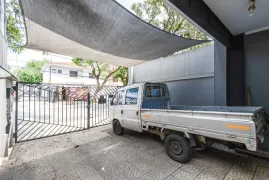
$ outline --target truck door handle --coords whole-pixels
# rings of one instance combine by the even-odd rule
[[[138,116],[139,115],[139,111],[136,111],[136,115]]]
[[[121,114],[123,114],[123,110],[121,110]]]

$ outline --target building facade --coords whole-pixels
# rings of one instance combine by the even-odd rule
[[[5,37],[6,18],[5,13],[5,0],[0,0],[0,55],[0,165],[5,157],[7,157],[10,151],[9,150],[12,146],[13,133],[12,129],[13,129],[11,122],[12,100],[13,102],[12,95],[12,86],[13,80],[17,79],[12,75],[7,67],[7,52],[8,48],[7,43]]]
[[[63,84],[74,84],[97,85],[97,83],[95,78],[91,72],[91,70],[78,66],[71,62],[51,62],[43,66],[42,73],[43,79],[42,83]],[[106,85],[117,86],[121,86],[123,85],[121,81],[119,79],[112,76],[109,79],[106,83]],[[101,78],[100,83],[104,82]]]

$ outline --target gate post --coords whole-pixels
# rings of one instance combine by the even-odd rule
[[[87,101],[87,129],[91,128],[90,127],[90,86],[88,86],[88,89],[87,98],[88,96]]]
[[[17,140],[18,136],[17,138],[18,133],[17,135],[18,127],[18,100],[19,92],[18,94],[19,89],[18,82],[16,82],[16,101],[15,99],[16,103],[15,116],[15,134],[14,132],[15,138],[15,143],[17,143]]]

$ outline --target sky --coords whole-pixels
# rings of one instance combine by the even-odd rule
[[[44,55],[43,52],[29,49],[25,49],[22,53],[18,54],[14,53],[10,50],[8,52],[7,64],[8,64],[10,70],[13,70],[18,68],[25,67],[28,61],[33,60],[46,60],[54,62],[71,62],[71,57],[61,55],[50,53]]]
[[[10,69],[13,70],[22,67],[24,67],[29,60],[43,60],[45,59],[54,62],[71,62],[72,57],[65,56],[51,53],[44,55],[43,52],[29,49],[25,49],[22,53],[18,54],[16,54],[11,51],[8,52],[8,58],[7,62],[9,66]],[[143,2],[145,0],[115,0],[117,1],[130,11],[132,10],[130,8],[133,3],[139,2]]]

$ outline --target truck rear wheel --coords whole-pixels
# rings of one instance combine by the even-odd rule
[[[123,128],[118,120],[114,120],[113,123],[113,130],[116,135],[123,135],[124,133],[124,128]]]
[[[165,143],[166,151],[169,157],[174,160],[181,163],[184,163],[189,162],[192,156],[192,150],[186,138],[178,134],[169,134],[165,139]]]

